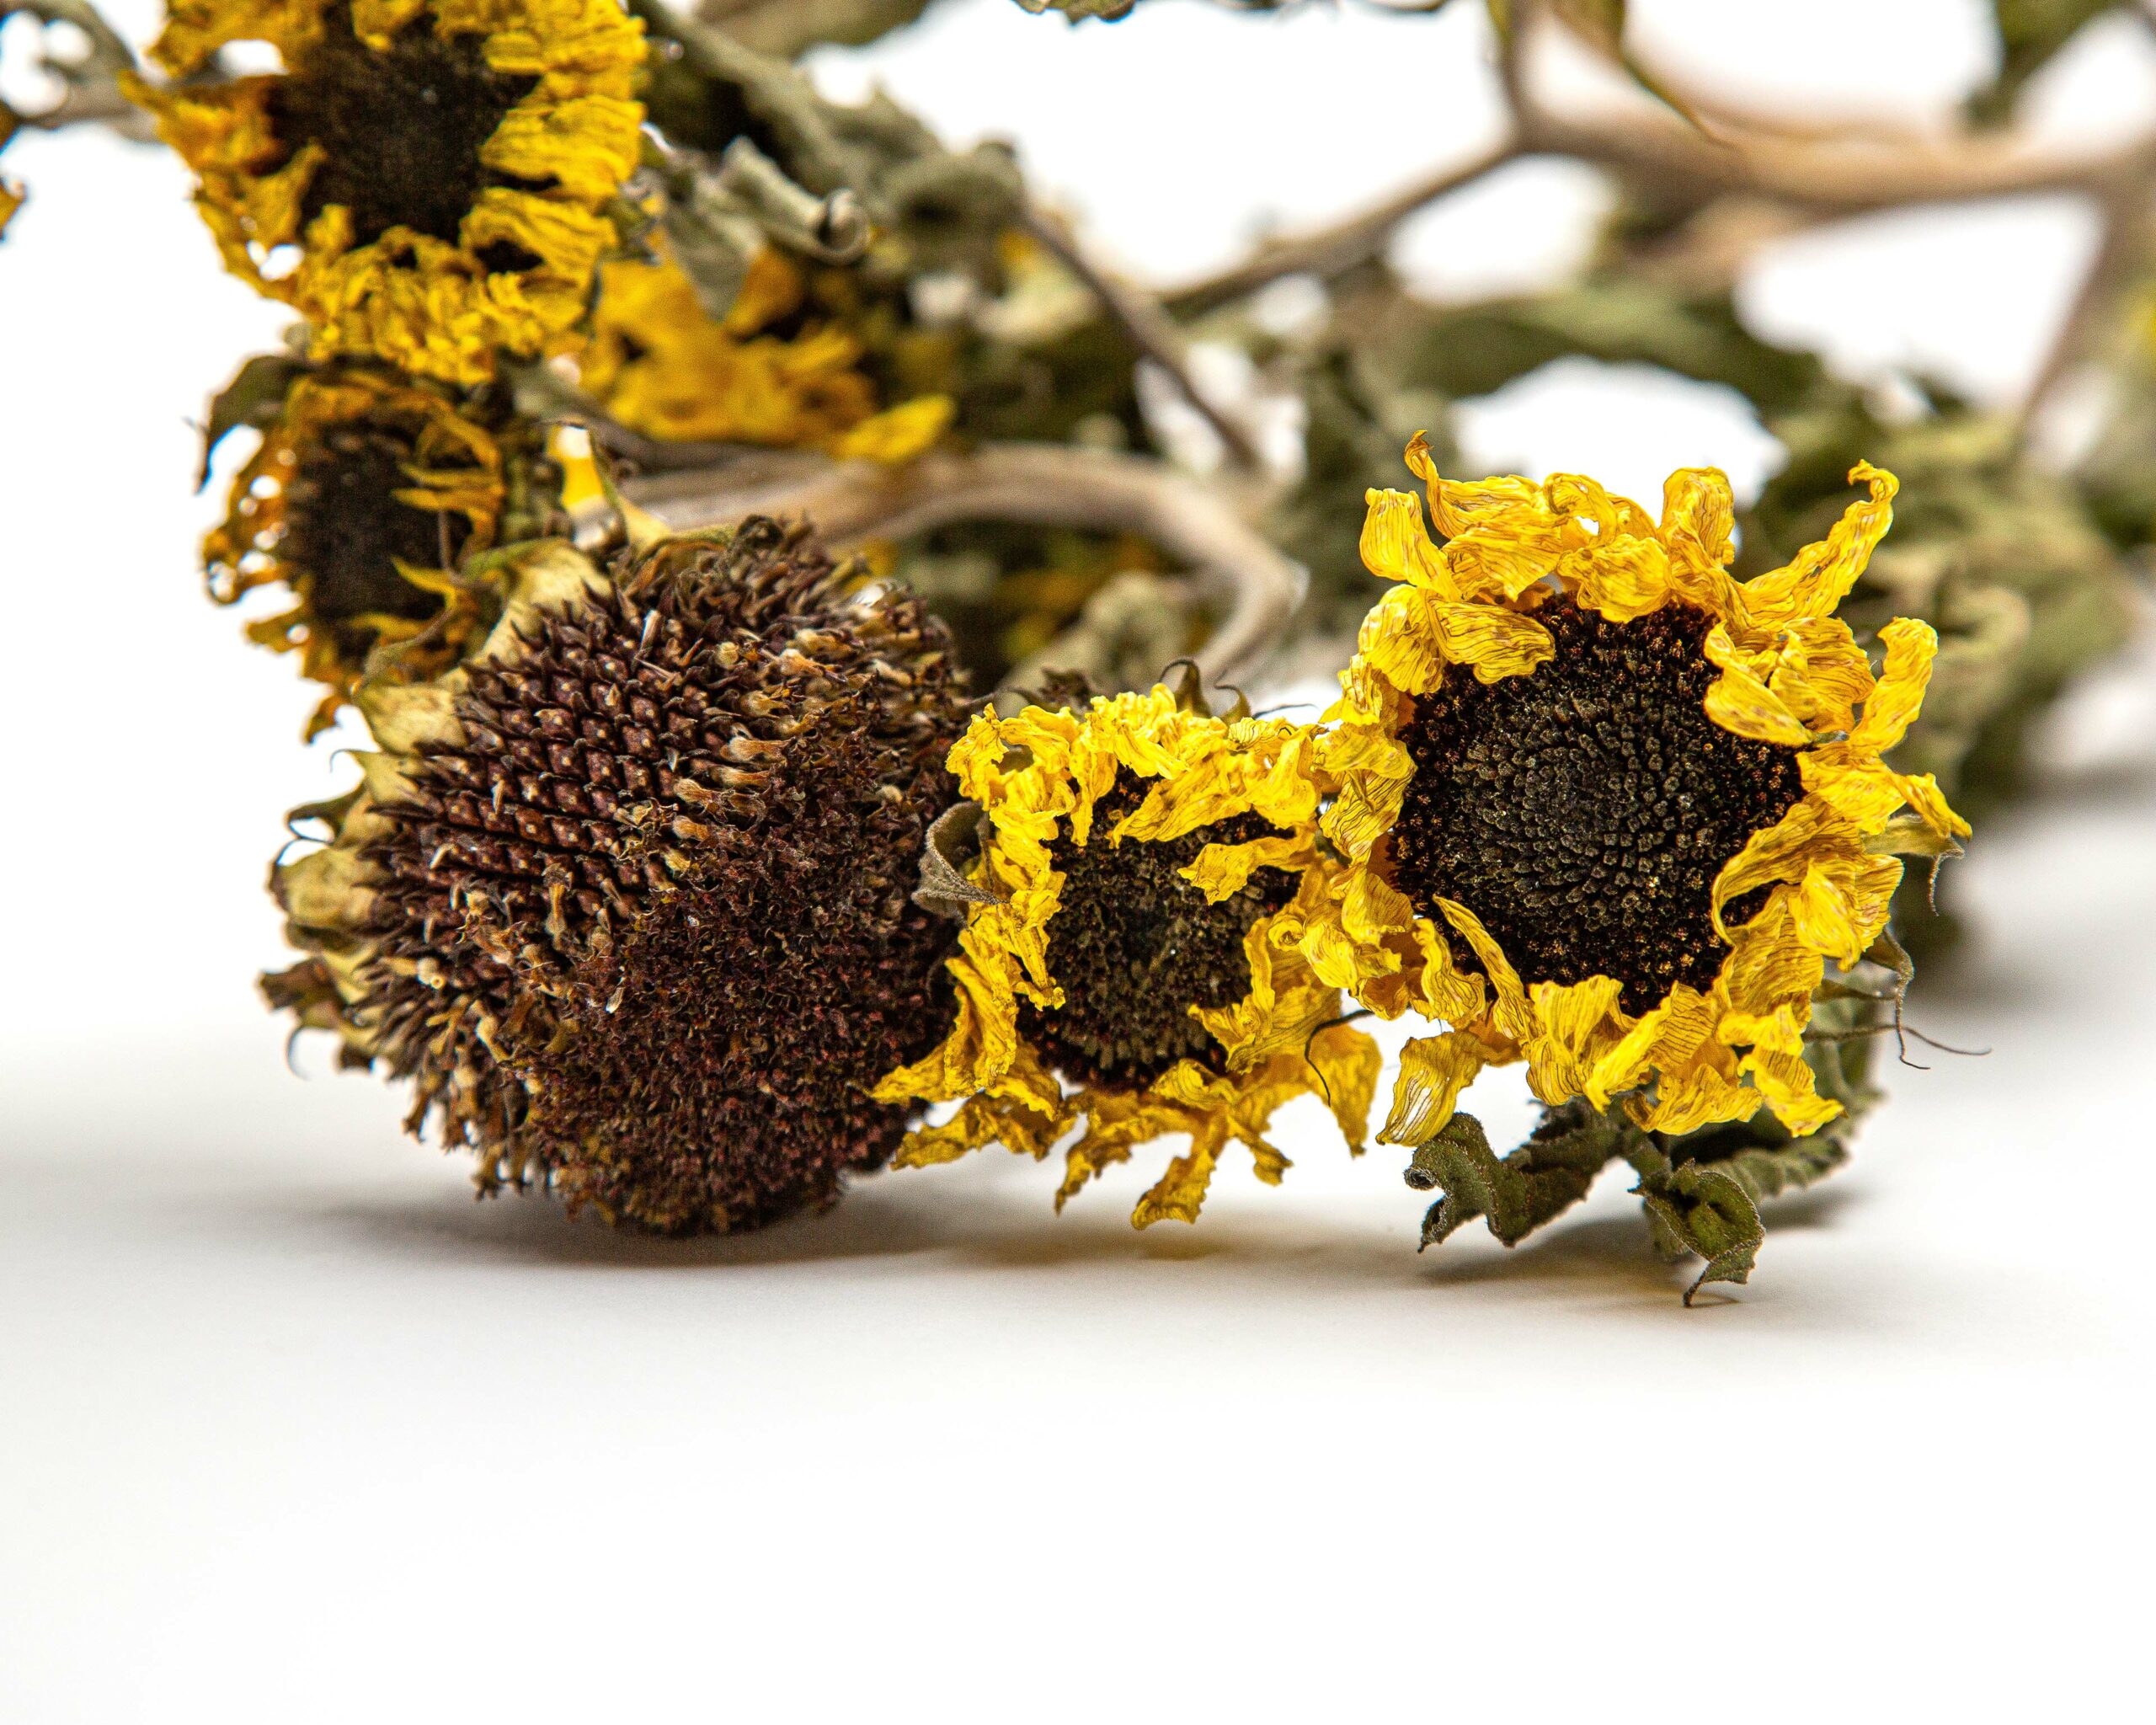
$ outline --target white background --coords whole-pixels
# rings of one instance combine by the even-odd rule
[[[2152,1025],[2156,1023],[2156,667],[2145,656],[2088,692],[2052,739],[2052,788],[1980,835],[1961,883],[1979,938],[1919,988],[1917,1023],[1991,1055],[1901,1071],[1848,1177],[1776,1209],[1753,1284],[1686,1311],[1616,1177],[1573,1217],[1510,1254],[1478,1234],[1422,1257],[1396,1151],[1349,1162],[1306,1113],[1281,1191],[1226,1167],[1199,1226],[1133,1233],[1123,1217],[1164,1151],[1053,1217],[1054,1171],[1001,1156],[864,1183],[835,1215],[739,1242],[675,1246],[616,1237],[533,1200],[474,1204],[460,1166],[399,1135],[401,1098],[302,1046],[296,1079],[251,981],[281,950],[261,881],[286,807],[342,786],[350,766],[294,740],[312,697],[197,591],[193,547],[219,505],[189,489],[203,398],[282,318],[220,274],[173,161],[94,136],[23,139],[6,163],[33,194],[0,253],[0,1720],[915,1717],[2116,1717],[2146,1691]],[[1469,147],[1492,120],[1473,8],[1433,23],[1348,12],[1255,20],[1163,0],[1128,24],[1069,35],[999,0],[958,0],[929,28],[817,69],[839,91],[879,72],[957,137],[1002,131],[1114,253],[1170,280],[1222,263],[1262,223],[1310,221]],[[1822,340],[1857,376],[1921,363],[2003,402],[2026,381],[2089,243],[2084,212],[2032,203],[1876,220],[1784,247],[1746,291],[1759,327]],[[1971,6],[1689,2],[1638,7],[1657,51],[1801,112],[1944,115],[1989,62]],[[1477,407],[1469,429],[1484,459],[1588,468],[1652,497],[1668,466],[1721,460],[1755,484],[1774,457],[1740,404],[1717,393],[1578,366]],[[1433,291],[1538,279],[1575,255],[1598,193],[1571,168],[1534,163],[1416,223],[1401,255]],[[2052,128],[2101,128],[2156,105],[2156,61],[2126,29],[2089,44],[2032,101]],[[1475,1092],[1495,1136],[1525,1129],[1524,1095],[1501,1076]]]

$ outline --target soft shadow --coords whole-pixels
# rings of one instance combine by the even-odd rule
[[[1665,1302],[1680,1293],[1697,1271],[1696,1261],[1669,1264],[1654,1252],[1645,1218],[1631,1215],[1556,1224],[1515,1247],[1494,1252],[1460,1251],[1457,1242],[1431,1248],[1422,1255],[1424,1279],[1449,1286],[1529,1283],[1572,1290],[1594,1289]]]
[[[1628,1301],[1672,1302],[1697,1271],[1696,1260],[1666,1264],[1654,1252],[1645,1219],[1637,1213],[1561,1220],[1515,1248],[1500,1248],[1476,1226],[1445,1244],[1417,1253],[1411,1221],[1372,1211],[1367,1222],[1330,1205],[1317,1215],[1210,1214],[1195,1227],[1171,1223],[1134,1231],[1120,1204],[1054,1215],[1036,1182],[953,1178],[955,1172],[925,1179],[902,1173],[863,1179],[830,1212],[794,1218],[752,1235],[676,1241],[618,1231],[590,1214],[570,1219],[558,1203],[534,1195],[477,1199],[449,1190],[322,1206],[287,1201],[267,1219],[281,1229],[326,1226],[377,1252],[442,1264],[499,1263],[605,1270],[688,1272],[868,1261],[933,1255],[951,1268],[1033,1274],[1117,1265],[1207,1264],[1214,1273],[1275,1280],[1285,1276],[1344,1287],[1392,1288],[1538,1284],[1553,1291],[1621,1295]],[[1762,1207],[1769,1235],[1829,1226],[1862,1194],[1830,1187],[1790,1195]]]
[[[754,1233],[675,1240],[613,1228],[590,1212],[571,1218],[559,1203],[536,1195],[403,1197],[379,1204],[345,1204],[316,1215],[375,1246],[403,1254],[467,1262],[480,1258],[578,1268],[677,1270],[827,1262],[904,1256],[950,1246],[960,1231],[933,1207],[888,1201],[879,1183],[867,1183],[826,1213],[798,1215]]]
[[[573,1218],[542,1198],[467,1199],[454,1194],[317,1210],[314,1217],[382,1251],[456,1263],[506,1262],[604,1270],[726,1270],[937,1255],[949,1268],[1030,1274],[1149,1263],[1202,1263],[1225,1274],[1366,1288],[1526,1283],[1671,1301],[1694,1271],[1659,1262],[1640,1215],[1561,1222],[1508,1252],[1476,1233],[1418,1253],[1410,1231],[1359,1226],[1334,1211],[1299,1232],[1294,1216],[1209,1216],[1198,1225],[1132,1229],[1122,1208],[1054,1216],[1037,1188],[985,1183],[943,1194],[904,1175],[864,1181],[825,1216],[798,1216],[759,1233],[709,1240],[662,1240],[614,1231],[592,1216]],[[1823,1226],[1833,1209],[1825,1202],[1784,1208],[1770,1227]]]
[[[1866,1195],[1860,1185],[1850,1184],[1825,1184],[1791,1193],[1762,1203],[1759,1212],[1770,1243],[1776,1234],[1831,1226],[1847,1212],[1862,1207]]]

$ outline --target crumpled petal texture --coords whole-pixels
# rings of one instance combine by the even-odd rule
[[[915,1130],[894,1159],[899,1167],[945,1162],[994,1141],[1040,1159],[1073,1130],[1058,1208],[1101,1172],[1159,1137],[1184,1135],[1190,1146],[1137,1204],[1133,1223],[1196,1220],[1220,1155],[1233,1143],[1249,1150],[1260,1179],[1275,1184],[1289,1163],[1264,1135],[1278,1108],[1305,1093],[1321,1097],[1353,1150],[1360,1151],[1380,1064],[1374,1042],[1342,1023],[1340,993],[1305,953],[1305,937],[1335,879],[1318,849],[1314,733],[1283,721],[1212,716],[1158,687],[1096,701],[1084,714],[1029,707],[1007,718],[991,709],[977,717],[948,757],[962,792],[985,811],[983,850],[971,876],[995,901],[973,907],[948,967],[957,998],[951,1033],[923,1059],[891,1073],[874,1093],[882,1101],[961,1101],[949,1121]],[[1247,843],[1207,845],[1181,874],[1211,902],[1233,895],[1261,866],[1299,873],[1295,897],[1251,927],[1243,941],[1251,981],[1245,997],[1219,1010],[1191,1007],[1219,1049],[1216,1061],[1182,1059],[1139,1087],[1083,1082],[1067,1092],[1021,1032],[1021,1002],[1052,1012],[1065,1002],[1049,965],[1049,936],[1066,882],[1054,866],[1052,846],[1065,837],[1086,845],[1166,842],[1250,813],[1279,830]],[[1107,830],[1096,827],[1095,808],[1124,772],[1151,782],[1141,803]]]
[[[307,219],[306,194],[324,158],[317,144],[292,149],[278,138],[274,116],[286,72],[159,87],[131,77],[127,93],[155,115],[160,133],[198,175],[197,204],[229,270],[263,293],[291,305],[309,320],[313,357],[377,357],[418,376],[471,387],[494,377],[499,353],[532,358],[574,342],[601,256],[616,243],[608,208],[638,163],[643,109],[635,92],[643,59],[643,27],[614,0],[358,0],[348,24],[360,49],[385,52],[398,33],[427,16],[438,39],[475,37],[488,69],[534,82],[479,147],[479,166],[514,184],[488,185],[476,195],[452,239],[398,225],[356,241],[349,208],[332,202]],[[329,0],[176,0],[151,54],[175,78],[195,73],[229,43],[260,40],[279,50],[288,67],[328,30],[348,27]]]

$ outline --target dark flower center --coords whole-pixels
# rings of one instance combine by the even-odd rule
[[[1067,1004],[1055,1012],[1023,1007],[1020,1028],[1043,1060],[1077,1082],[1121,1089],[1141,1087],[1185,1058],[1198,1058],[1217,1066],[1222,1050],[1188,1008],[1225,1008],[1246,996],[1252,980],[1242,943],[1251,927],[1292,898],[1296,882],[1285,870],[1260,868],[1242,891],[1214,905],[1180,874],[1209,843],[1246,843],[1277,830],[1260,816],[1245,813],[1168,841],[1109,841],[1113,827],[1140,804],[1152,784],[1124,769],[1095,808],[1089,844],[1080,847],[1065,835],[1049,848],[1053,866],[1066,878],[1047,945],[1049,974],[1065,992]]]
[[[309,222],[328,206],[340,205],[350,211],[355,245],[368,243],[397,225],[454,243],[463,220],[489,178],[479,152],[509,111],[535,87],[536,79],[498,73],[486,64],[478,35],[438,35],[424,14],[404,26],[382,51],[369,47],[353,35],[349,8],[340,4],[327,13],[321,34],[300,51],[270,98],[270,117],[277,138],[292,153],[312,143],[324,152],[303,195],[303,217]]]
[[[420,621],[432,617],[441,608],[441,596],[411,584],[398,572],[397,560],[425,569],[451,564],[470,527],[462,513],[419,510],[393,495],[413,483],[404,467],[413,453],[408,441],[386,428],[360,422],[333,425],[303,452],[289,483],[286,531],[277,548],[280,559],[308,578],[307,599],[316,617],[331,630],[347,659],[360,659],[373,639],[373,630],[354,621],[371,612]]]
[[[1478,916],[1526,981],[1573,983],[1602,974],[1622,981],[1625,1011],[1644,1012],[1679,981],[1702,989],[1712,981],[1728,949],[1712,928],[1710,892],[1718,871],[1755,833],[1776,823],[1803,794],[1796,749],[1737,737],[1706,717],[1703,699],[1718,673],[1700,651],[1711,619],[1694,608],[1675,605],[1625,624],[1560,599],[1535,612],[1555,639],[1555,656],[1532,673],[1487,685],[1457,669],[1435,694],[1418,698],[1402,740],[1416,766],[1390,843],[1397,882],[1421,914],[1447,927],[1433,901],[1441,896],[1464,904]],[[1447,934],[1458,960],[1479,969],[1462,940]]]

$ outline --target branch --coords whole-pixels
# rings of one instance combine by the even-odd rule
[[[1677,190],[1704,200],[1728,194],[1749,194],[1821,214],[1847,215],[1913,204],[2064,192],[2105,196],[2156,173],[2156,133],[2099,152],[2050,152],[2017,140],[1967,136],[1939,143],[1833,142],[1727,131],[1712,139],[1681,125],[1647,115],[1625,126],[1572,120],[1533,110],[1524,120],[1524,151],[1561,154],[1601,166],[1660,191]]]
[[[1497,77],[1513,125],[1511,136],[1470,160],[1438,170],[1353,216],[1304,235],[1269,243],[1241,265],[1162,296],[1165,307],[1179,318],[1212,312],[1291,274],[1335,279],[1378,255],[1399,223],[1428,204],[1522,157],[1547,153],[1581,160],[1666,197],[1673,192],[1704,206],[1726,196],[1742,196],[1756,207],[1753,227],[1764,237],[1817,222],[1905,205],[2063,192],[2108,198],[2147,184],[2156,174],[2156,132],[2105,149],[2058,152],[1984,132],[1938,141],[1890,133],[1822,135],[1743,116],[1731,104],[1684,89],[1678,93],[1716,124],[1711,136],[1670,113],[1650,109],[1620,120],[1570,119],[1547,109],[1534,90],[1527,65],[1529,43],[1544,12],[1530,0],[1515,0],[1512,26],[1498,40]]]
[[[1218,275],[1162,296],[1165,307],[1177,317],[1198,317],[1236,302],[1286,276],[1309,273],[1327,281],[1351,271],[1380,254],[1396,226],[1426,206],[1482,178],[1521,154],[1517,143],[1508,139],[1466,162],[1437,171],[1359,213],[1309,234],[1269,243],[1247,261]]]
[[[2102,227],[2099,244],[2073,300],[2060,325],[2017,413],[2019,429],[2025,440],[2062,382],[2087,354],[2118,304],[2121,295],[2132,288],[2147,260],[2150,239],[2149,189],[2144,186],[2129,190],[2117,190],[2100,202]]]
[[[1261,458],[1246,430],[1199,388],[1189,372],[1181,334],[1157,300],[1107,274],[1090,259],[1061,223],[1037,207],[1027,206],[1020,224],[1086,286],[1111,317],[1121,325],[1135,346],[1166,374],[1178,391],[1215,431],[1237,464],[1249,470],[1262,467]]]
[[[1220,621],[1196,657],[1208,678],[1230,676],[1252,670],[1275,648],[1303,595],[1306,574],[1241,518],[1219,494],[1150,458],[1049,445],[987,445],[969,454],[932,454],[899,468],[775,451],[706,471],[648,475],[624,482],[623,494],[676,530],[724,524],[754,512],[808,519],[835,546],[873,537],[899,538],[961,521],[999,521],[1138,533],[1193,568],[1201,590],[1219,607]]]
[[[20,114],[0,102],[0,111],[10,114],[24,126],[51,131],[74,124],[100,124],[136,142],[154,141],[156,133],[149,115],[120,93],[119,78],[136,67],[129,43],[105,21],[89,0],[0,0],[0,22],[19,12],[45,25],[65,23],[81,31],[88,44],[81,59],[61,60],[45,52],[41,40],[35,51],[39,68],[61,81],[66,88],[59,102],[35,114]]]

